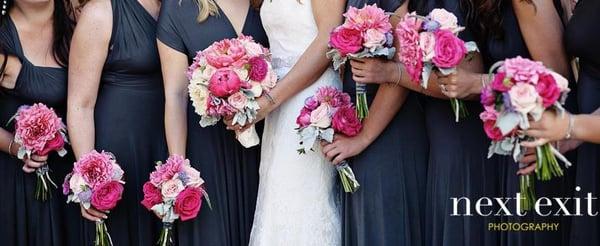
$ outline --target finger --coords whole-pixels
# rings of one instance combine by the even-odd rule
[[[535,121],[530,121],[529,123],[530,125],[529,130],[536,130],[543,129],[541,122]]]
[[[534,172],[536,167],[535,163],[519,170],[517,173],[517,175],[528,175]]]
[[[522,141],[521,146],[529,148],[533,148],[544,145],[545,144],[549,141],[543,138],[540,138],[533,141],[529,141],[523,142]]]
[[[353,75],[353,80],[356,82],[363,83],[367,83],[371,82],[370,80],[365,77],[359,77],[355,75]]]
[[[34,161],[30,159],[24,162],[27,167],[28,165],[28,167],[36,169],[41,167],[47,164],[44,162],[40,162]]]
[[[535,162],[536,162],[537,158],[538,157],[534,154],[529,154],[531,155],[526,155],[518,161],[521,163],[529,164]]]
[[[106,214],[93,208],[90,208],[86,210],[89,214],[97,218],[101,218],[106,219],[108,218]]]
[[[81,213],[81,214],[84,218],[89,220],[92,221],[96,222],[101,220],[101,218],[97,217],[96,217],[91,214],[82,206],[80,207]]]
[[[343,153],[341,153],[335,157],[333,161],[332,161],[334,165],[338,165],[339,164],[347,158],[347,154]]]
[[[22,170],[26,173],[31,173],[35,172],[35,169],[33,168],[28,167],[27,165],[23,165]]]
[[[325,144],[323,146],[322,148],[322,152],[326,154],[335,148],[335,145],[334,144],[330,144],[325,141],[323,141],[321,142]]]
[[[331,162],[332,162],[335,157],[341,153],[341,150],[338,148],[334,148],[333,150],[329,151],[326,155],[327,160]]]
[[[32,154],[31,159],[37,162],[46,162],[48,158],[47,156],[43,156],[33,155]]]
[[[363,70],[365,68],[366,64],[363,62],[365,61],[353,59],[349,61],[351,62],[350,63],[351,67],[359,70]]]
[[[363,70],[355,69],[354,67],[352,68],[351,69],[351,70],[353,74],[354,75],[360,77],[364,77],[365,73]]]

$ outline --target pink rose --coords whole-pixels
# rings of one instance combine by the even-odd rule
[[[226,97],[234,93],[239,91],[241,87],[241,81],[237,74],[232,70],[228,68],[221,68],[216,71],[213,75],[209,81],[209,85],[208,88],[210,92],[214,95],[218,97]]]
[[[321,128],[328,128],[331,124],[331,118],[330,113],[331,109],[329,105],[325,103],[323,104],[322,104],[313,111],[311,112],[310,119],[311,125]]]
[[[61,120],[52,109],[40,103],[29,106],[20,107],[15,118],[16,124],[15,139],[22,147],[35,153],[42,151],[48,142],[54,140],[56,135],[65,128]]]
[[[183,190],[177,197],[174,206],[174,210],[180,217],[181,221],[186,221],[195,218],[200,210],[202,203],[202,197],[203,195],[200,188],[188,187]]]
[[[458,21],[456,16],[450,12],[444,9],[440,8],[437,8],[432,10],[428,16],[433,20],[439,23],[440,25],[440,29],[442,30],[446,30],[454,33],[458,28]]]
[[[546,108],[554,104],[559,98],[561,94],[560,88],[558,87],[556,82],[553,76],[549,74],[543,74],[539,76],[538,82],[535,86],[536,90],[542,99],[543,107]]]
[[[417,82],[421,80],[421,75],[423,67],[422,56],[423,56],[423,52],[419,46],[419,42],[420,38],[419,31],[422,22],[420,19],[408,16],[405,16],[396,28],[396,37],[398,40],[400,47],[398,51],[399,60],[404,66],[412,81]]]
[[[269,69],[267,62],[263,58],[259,57],[254,57],[249,60],[250,67],[249,78],[254,81],[259,82],[263,81],[266,77]]]
[[[241,36],[237,39],[240,40],[243,46],[245,47],[247,55],[250,57],[261,56],[269,53],[269,51],[261,45],[260,44],[255,42],[251,36]]]
[[[378,31],[380,30],[372,29],[368,29],[365,33],[363,46],[370,49],[375,48],[382,46],[386,43],[386,37],[385,33]]]
[[[496,73],[491,84],[492,89],[499,92],[505,92],[509,91],[512,86],[514,85],[513,81],[509,78],[507,78],[505,73],[501,72],[497,72],[499,73]]]
[[[332,122],[333,129],[349,137],[354,137],[361,131],[362,125],[356,114],[356,109],[351,106],[345,106],[347,107],[342,107],[337,110],[333,117]]]
[[[363,41],[362,33],[358,30],[340,27],[338,27],[331,33],[330,40],[330,46],[335,49],[339,51],[342,56],[346,56],[347,54],[351,54],[359,52],[363,47],[362,45]]]
[[[40,151],[36,153],[39,155],[44,156],[48,155],[51,152],[56,150],[60,150],[64,148],[65,142],[63,137],[61,133],[57,133],[53,140],[46,142],[45,148]]]
[[[161,192],[162,196],[168,199],[174,198],[185,188],[181,180],[177,179],[171,179],[173,180],[168,180],[164,182],[161,186]]]
[[[481,104],[485,106],[490,106],[494,105],[496,100],[496,96],[492,89],[491,88],[486,86],[481,92],[480,99]]]
[[[241,111],[244,109],[248,101],[246,96],[242,92],[239,92],[232,94],[228,99],[229,104],[233,107]]]
[[[118,201],[121,200],[122,195],[124,188],[122,184],[117,181],[109,181],[111,182],[104,183],[93,189],[91,200],[92,206],[97,209],[103,211],[107,211],[112,209],[116,206]]]
[[[311,122],[310,120],[311,118],[311,112],[309,109],[305,108],[304,107],[301,111],[300,115],[297,117],[296,122],[297,125],[302,128],[309,126]]]
[[[274,88],[278,79],[277,75],[270,67],[266,77],[262,82],[261,80],[261,85],[263,88],[264,89],[268,91],[273,88]]]
[[[151,210],[153,206],[154,206],[163,202],[161,193],[159,189],[150,182],[146,182],[143,186],[143,191],[144,197],[141,203],[141,204],[149,210]]]
[[[207,63],[217,68],[222,68],[234,65],[239,65],[245,63],[246,55],[246,49],[239,40],[233,39],[226,39],[213,44],[203,52],[204,57],[205,56]]]
[[[518,83],[511,88],[508,92],[510,98],[510,102],[516,111],[524,115],[526,115],[530,112],[534,110],[536,107],[541,106],[538,100],[539,99],[539,95],[536,90],[536,89],[533,85],[526,83]]]
[[[421,32],[419,35],[419,46],[420,48],[423,52],[423,60],[426,61],[430,61],[435,56],[435,52],[434,50],[436,42],[435,41],[435,36],[433,33],[429,32]]]
[[[74,167],[75,173],[80,175],[87,184],[93,189],[97,186],[112,180],[113,172],[113,163],[115,162],[111,154],[105,152],[99,153],[94,150],[84,155],[75,163]]]
[[[532,84],[536,84],[539,78],[539,75],[546,72],[546,68],[542,64],[542,63],[523,58],[519,56],[511,59],[506,59],[501,69],[506,73],[506,76],[511,78],[517,82],[527,82]]]
[[[446,30],[439,30],[434,33],[436,42],[435,45],[435,55],[432,60],[435,65],[440,68],[452,68],[458,66],[461,62],[467,53],[464,41],[457,37],[451,32]]]

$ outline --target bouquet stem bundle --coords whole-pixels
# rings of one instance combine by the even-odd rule
[[[336,166],[336,168],[340,177],[341,181],[343,187],[345,192],[349,193],[353,193],[357,191],[360,186],[354,174],[347,161],[343,161],[343,162]]]
[[[96,237],[94,242],[94,246],[113,246],[112,240],[108,231],[106,224],[102,220],[97,222],[96,223]]]
[[[524,175],[520,176],[520,191],[522,199],[521,207],[521,211],[527,211],[532,209],[534,204],[535,199],[536,201],[535,192],[535,181],[534,177],[531,176],[533,175]]]
[[[554,177],[563,177],[563,171],[559,164],[557,159],[553,151],[553,147],[549,144],[544,145],[536,148],[536,152],[538,163],[536,167],[536,174],[538,179],[545,181],[549,180]]]
[[[157,243],[158,246],[170,246],[174,245],[172,237],[173,231],[173,223],[163,223],[163,227],[161,230],[158,242]]]
[[[367,88],[366,84],[356,83],[356,103],[357,115],[360,120],[361,120],[365,119],[368,115],[369,111],[366,92]]]
[[[49,174],[50,170],[48,166],[44,165],[36,170],[37,178],[35,197],[36,199],[41,201],[45,201],[51,198],[51,193],[49,191],[49,186],[53,186],[56,190],[57,186],[56,183],[52,180]]]
[[[459,122],[461,120],[459,119],[463,119],[469,116],[468,110],[464,104],[464,101],[461,100],[456,98],[451,98],[450,100],[451,106],[453,110],[455,117],[455,122]]]

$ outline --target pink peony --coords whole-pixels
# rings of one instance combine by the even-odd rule
[[[346,21],[343,26],[348,28],[365,31],[369,29],[375,29],[382,33],[387,33],[391,31],[392,27],[389,20],[389,16],[385,12],[383,9],[378,8],[376,4],[371,5],[366,5],[362,8],[358,9],[354,7],[350,7],[346,13],[342,16],[346,17]]]
[[[440,25],[440,29],[442,30],[446,30],[454,33],[459,28],[458,23],[457,17],[452,13],[447,11],[447,10],[439,8],[437,8],[432,10],[428,16],[433,20],[439,23]]]
[[[111,181],[102,184],[93,189],[92,193],[91,202],[92,206],[97,209],[103,211],[107,211],[112,209],[116,206],[117,202],[121,199],[124,188],[122,184],[117,181]]]
[[[545,73],[547,69],[543,66],[541,62],[538,62],[523,58],[519,56],[511,59],[506,59],[501,70],[506,73],[506,76],[511,78],[517,82],[527,82],[535,85],[538,81],[540,73]]]
[[[40,103],[29,106],[25,106],[20,108],[15,119],[16,121],[16,130],[15,135],[18,142],[22,147],[35,153],[43,151],[48,142],[54,140],[57,134],[65,128],[61,120],[52,109]]]
[[[446,30],[439,30],[434,33],[435,35],[435,55],[432,60],[435,65],[440,68],[452,68],[458,66],[466,55],[467,52],[464,41],[463,41],[451,32]]]
[[[210,92],[214,95],[218,97],[226,97],[240,90],[242,83],[239,77],[232,69],[228,68],[221,68],[216,71],[210,79],[208,88]]]
[[[332,122],[333,129],[347,136],[352,137],[357,135],[360,131],[362,126],[360,121],[357,116],[355,107],[347,106],[346,107],[342,107],[337,110],[333,117]]]
[[[368,29],[365,33],[363,46],[370,49],[377,48],[383,46],[386,42],[386,34],[376,29]]]
[[[528,114],[532,111],[537,107],[540,106],[539,101],[540,97],[536,90],[536,89],[533,85],[526,83],[518,83],[512,87],[508,93],[510,98],[510,102],[516,111],[524,115]]]
[[[237,92],[230,96],[227,100],[230,105],[238,110],[242,111],[245,107],[247,103],[248,100],[245,94],[241,92]]]
[[[74,168],[75,173],[80,175],[87,185],[88,185],[94,190],[98,185],[103,184],[111,180],[113,175],[113,163],[115,162],[114,158],[110,153],[106,152],[99,153],[94,150],[84,155],[75,163]]]
[[[254,81],[261,82],[265,79],[268,73],[269,69],[267,62],[263,58],[259,57],[254,57],[249,60],[250,69],[249,76],[250,80]]]
[[[65,144],[64,138],[63,137],[61,133],[57,133],[53,140],[47,141],[45,147],[41,151],[37,152],[38,155],[45,156],[49,154],[50,152],[63,149]]]
[[[162,183],[161,188],[161,195],[167,199],[171,199],[177,197],[177,196],[185,187],[180,179],[172,179],[166,181]]]
[[[174,208],[175,213],[179,215],[182,221],[186,221],[195,218],[200,210],[202,203],[202,198],[203,194],[200,188],[189,187],[180,192],[175,201]]]
[[[363,48],[362,43],[363,43],[363,39],[361,31],[355,29],[351,29],[342,27],[337,27],[331,34],[329,43],[331,47],[339,51],[342,56],[359,52]]]
[[[311,112],[310,117],[310,121],[311,125],[321,128],[328,128],[331,124],[331,108],[327,103],[323,103],[325,104],[322,104],[313,111]]]
[[[549,74],[543,74],[539,76],[538,82],[535,86],[536,90],[542,99],[543,107],[546,108],[554,104],[559,98],[561,94],[561,91],[556,82],[553,76]]]
[[[306,127],[310,125],[311,121],[310,122],[311,111],[305,107],[301,110],[301,111],[299,116],[297,117],[296,122],[297,125],[302,128]]]
[[[396,37],[398,40],[400,47],[398,51],[399,60],[404,66],[412,81],[417,82],[421,80],[421,75],[423,67],[422,57],[423,53],[419,46],[419,39],[420,41],[419,30],[422,22],[420,19],[406,15],[396,27]]]
[[[217,68],[222,68],[230,66],[238,66],[238,67],[242,64],[246,63],[246,49],[240,41],[236,39],[226,39],[221,41],[213,43],[210,47],[203,51],[203,55],[205,56],[207,63]]]
[[[513,81],[509,78],[506,77],[506,74],[502,72],[497,72],[499,73],[496,73],[492,81],[491,86],[493,90],[500,92],[505,92],[509,91],[512,86],[514,85]]]
[[[143,186],[143,191],[144,197],[141,203],[141,204],[149,210],[151,210],[153,206],[154,206],[163,202],[162,197],[162,195],[159,189],[150,182],[146,182]]]

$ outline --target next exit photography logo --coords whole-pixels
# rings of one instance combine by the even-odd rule
[[[596,205],[598,198],[591,193],[587,193],[584,197],[539,197],[535,202],[532,211],[522,211],[521,206],[521,200],[522,198],[520,193],[516,193],[515,197],[481,197],[474,201],[467,197],[451,197],[453,209],[451,216],[524,216],[531,212],[543,217],[554,216],[597,216],[599,212]],[[581,191],[581,187],[577,186],[574,190],[578,192]],[[586,207],[582,210],[582,205]]]

